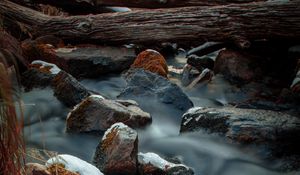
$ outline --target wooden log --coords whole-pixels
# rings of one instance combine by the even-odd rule
[[[170,8],[175,7],[196,6],[202,6],[223,5],[227,5],[233,3],[245,3],[261,1],[267,1],[265,0],[32,0],[32,2],[37,3],[49,4],[61,7],[62,8],[67,8],[69,9],[70,7],[74,8],[82,6],[88,7],[89,5],[92,10],[96,7],[109,6],[131,7],[142,8]]]
[[[109,44],[138,43],[179,42],[187,42],[196,41],[200,42],[209,41],[235,41],[240,47],[249,46],[249,41],[270,39],[291,40],[300,40],[300,5],[299,1],[286,1],[262,2],[245,4],[209,7],[190,7],[166,9],[144,10],[139,10],[131,12],[119,13],[112,13],[97,15],[78,16],[62,17],[48,16],[35,11],[5,0],[0,1],[0,2],[0,14],[4,19],[14,23],[22,24],[22,28],[29,32],[32,36],[53,35],[66,39],[76,40],[78,42],[88,41],[89,42],[97,42]]]

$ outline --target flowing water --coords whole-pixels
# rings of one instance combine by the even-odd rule
[[[281,173],[274,170],[279,162],[266,162],[262,160],[255,149],[241,147],[235,144],[227,143],[224,139],[214,135],[199,132],[187,134],[179,135],[180,123],[183,112],[175,109],[168,105],[160,103],[150,98],[146,99],[145,98],[137,100],[141,108],[151,114],[153,118],[153,124],[145,129],[138,131],[139,137],[139,151],[144,152],[154,152],[167,157],[178,157],[187,165],[194,168],[196,175],[276,175]],[[21,94],[25,107],[25,136],[27,141],[27,145],[31,147],[56,151],[60,153],[71,154],[88,161],[92,160],[93,154],[97,145],[101,139],[101,135],[79,134],[71,134],[65,133],[65,121],[67,114],[70,110],[62,105],[53,95],[53,91],[49,88],[41,90],[37,88],[30,92]],[[228,99],[232,99],[243,100],[243,93],[239,94],[235,92],[233,87],[220,78],[216,77],[213,85],[198,87],[192,90],[183,89],[193,102],[195,106],[205,106],[216,107],[221,106],[226,103]],[[94,80],[85,79],[81,81],[88,89],[99,92],[107,98],[114,99],[122,90],[126,84],[124,80],[118,75],[110,75]],[[169,61],[169,64],[176,65],[184,63],[181,59],[177,58]],[[174,77],[173,82],[180,84],[178,80]]]

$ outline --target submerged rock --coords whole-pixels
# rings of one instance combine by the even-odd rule
[[[184,111],[194,106],[191,101],[183,91],[177,85],[172,83],[167,79],[154,73],[141,69],[131,69],[126,73],[125,77],[127,84],[126,88],[122,91],[118,98],[124,99],[137,99],[140,97],[149,97],[154,98],[163,103],[173,105],[177,108]]]
[[[228,138],[228,139],[242,143],[251,143],[267,145],[272,149],[275,148],[277,153],[290,152],[297,151],[300,141],[300,119],[290,115],[279,112],[277,112],[266,110],[243,109],[227,107],[223,108],[207,108],[197,107],[191,109],[183,115],[180,132],[188,132],[200,130],[204,130],[210,133],[218,133]]]
[[[158,155],[150,152],[151,153],[138,153],[139,170],[140,174],[147,175],[193,175],[194,173],[190,168],[182,164],[176,164],[168,161],[162,158]]]
[[[105,99],[101,96],[97,95],[92,95],[87,98],[80,103],[68,114],[67,121],[67,126],[66,128],[67,132],[80,132],[99,131],[104,131],[108,128],[115,123],[122,122],[129,126],[133,128],[137,128],[144,127],[149,124],[150,124],[152,120],[150,114],[145,112],[138,107],[136,102],[131,100],[127,101],[123,100],[124,101],[117,101]]]
[[[137,57],[134,62],[131,66],[133,68],[142,68],[146,70],[151,72],[156,73],[164,77],[167,77],[168,71],[168,67],[165,58],[158,52],[154,50],[149,49],[140,53]]]
[[[105,133],[101,141],[97,147],[96,150],[93,161],[96,166],[103,172],[107,175],[134,175],[138,173],[137,169],[138,163],[137,159],[138,145],[138,136],[136,131],[130,128],[122,123],[116,123],[109,128]]]

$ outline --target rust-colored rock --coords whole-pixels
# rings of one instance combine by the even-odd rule
[[[25,167],[26,175],[52,175],[47,169],[47,167],[43,165],[36,163],[27,163]]]
[[[140,53],[135,60],[131,67],[134,68],[142,68],[151,72],[157,73],[158,74],[164,77],[167,77],[168,71],[168,67],[165,58],[158,52],[154,50],[149,49]]]
[[[122,123],[117,123],[113,125],[112,124],[111,128],[106,131],[100,143],[97,147],[94,158],[94,163],[104,174],[109,175],[133,175],[137,174],[137,169],[138,163],[137,159],[138,145],[138,139],[137,132]]]

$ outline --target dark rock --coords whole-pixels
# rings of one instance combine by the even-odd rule
[[[147,175],[193,175],[194,173],[190,168],[182,164],[178,163],[173,163],[166,160],[165,160],[158,155],[154,153],[139,153],[138,155],[139,169],[140,174]]]
[[[217,57],[215,62],[214,69],[214,73],[217,74],[221,74],[225,76],[225,78],[232,82],[237,83],[237,82],[241,83],[245,82],[249,82],[256,79],[261,77],[262,73],[261,66],[257,65],[259,64],[259,58],[255,56],[247,53],[225,49],[227,50],[222,50]]]
[[[194,67],[200,71],[201,71],[206,68],[211,69],[209,70],[213,70],[214,66],[214,60],[210,59],[212,58],[206,57],[199,57],[195,55],[190,55],[189,57],[188,55],[187,64],[188,64]]]
[[[168,71],[168,67],[165,58],[158,52],[154,50],[148,49],[138,54],[138,55],[134,62],[131,66],[131,68],[141,68],[151,72],[156,73],[164,77],[167,77]]]
[[[127,125],[133,128],[140,128],[145,126],[151,123],[151,115],[143,111],[138,107],[136,102],[132,101],[117,101],[105,99],[101,96],[97,95],[92,95],[84,100],[73,109],[69,114],[67,118],[67,126],[66,128],[67,132],[79,132],[100,131],[104,131],[108,128],[115,123],[122,122]]]
[[[61,48],[54,50],[59,59],[64,60],[65,64],[64,68],[71,74],[76,77],[84,77],[95,78],[101,75],[109,73],[117,73],[129,68],[132,63],[133,63],[136,56],[133,49],[122,48],[112,47],[104,47],[89,45],[79,46],[72,48]]]
[[[170,104],[179,109],[184,111],[192,107],[194,105],[191,101],[187,96],[177,85],[172,83],[165,78],[154,73],[140,69],[131,69],[126,73],[125,78],[127,82],[127,86],[121,93],[117,98],[126,99],[137,99],[140,97],[150,97],[154,98],[163,103]]]
[[[51,84],[54,91],[54,94],[57,98],[59,100],[63,103],[68,107],[72,107],[76,105],[82,101],[84,99],[92,94],[71,75],[67,73],[64,71],[60,71],[53,79]]]
[[[33,62],[29,65],[29,69],[22,74],[21,78],[21,82],[24,87],[25,87],[25,91],[28,91],[34,88],[44,88],[50,86],[53,79],[57,74],[60,70],[56,65],[40,61],[36,61],[34,62]],[[52,73],[51,71],[52,68]]]
[[[30,61],[41,59],[44,61],[56,64],[58,66],[62,69],[74,76],[79,77],[96,78],[101,75],[108,73],[115,73],[120,72],[130,67],[131,64],[133,63],[136,56],[133,49],[129,49],[124,47],[104,47],[92,45],[80,45],[72,47],[63,47],[63,43],[56,39],[55,38],[51,39],[51,36],[40,38],[35,41],[31,41],[23,42],[22,47],[27,59]]]
[[[300,145],[300,119],[284,113],[265,110],[243,109],[227,107],[218,109],[214,108],[208,108],[196,107],[198,108],[193,108],[183,115],[180,132],[185,132],[203,130],[212,133],[218,133],[231,140],[242,143],[252,143],[266,145],[271,149],[275,149],[276,154],[289,154],[289,152],[300,153],[297,149]]]
[[[138,163],[137,159],[138,147],[138,136],[136,131],[130,128],[122,123],[116,123],[107,130],[98,146],[97,146],[93,161],[96,166],[106,175],[133,175],[137,174],[137,169]]]

